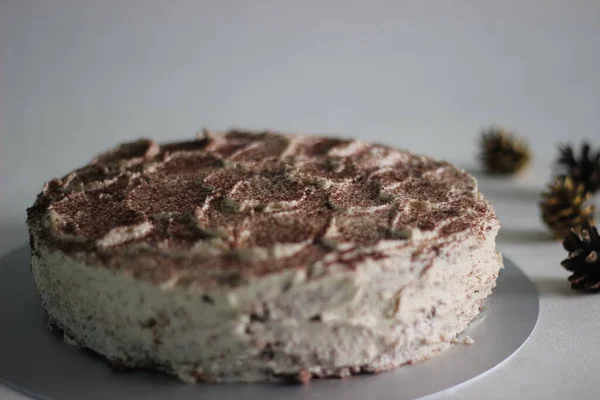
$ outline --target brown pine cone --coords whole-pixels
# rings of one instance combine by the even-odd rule
[[[522,140],[518,138],[512,133],[500,127],[491,127],[482,132],[480,147],[481,146],[480,158],[486,172],[490,174],[504,175],[508,175],[516,173],[522,170],[529,164],[531,157],[530,151],[528,145]]]
[[[558,177],[552,184],[548,185],[547,191],[542,194],[542,199],[540,203],[541,215],[543,220],[557,239],[563,239],[573,229],[578,231],[585,222],[593,222],[595,209],[593,205],[588,203],[591,197],[590,193],[586,192],[583,184],[577,184],[569,177]]]
[[[581,229],[582,233],[581,237],[572,230],[563,241],[563,246],[569,253],[569,257],[561,262],[562,266],[573,274],[567,279],[571,282],[572,289],[583,289],[593,291],[600,289],[600,236],[596,227],[592,226],[586,222]]]
[[[576,157],[572,146],[568,145],[559,148],[560,156],[557,161],[557,165],[561,166],[565,171],[575,182],[584,184],[585,190],[594,193],[600,190],[600,150],[593,152],[589,143],[584,142],[581,147],[581,152],[579,158]]]

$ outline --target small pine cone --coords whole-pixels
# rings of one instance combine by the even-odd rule
[[[522,170],[529,164],[531,157],[530,151],[528,145],[523,141],[510,132],[500,127],[492,127],[482,132],[481,141],[480,145],[481,149],[480,158],[486,172],[490,174],[505,175],[509,175],[514,174]]]
[[[563,169],[575,182],[584,184],[585,190],[594,193],[600,190],[600,149],[596,152],[592,151],[590,144],[585,141],[581,147],[581,152],[579,158],[576,158],[575,153],[572,146],[568,145],[559,148],[560,156],[557,161],[557,165]]]
[[[581,237],[572,230],[563,241],[563,246],[569,253],[569,257],[561,262],[562,266],[573,274],[567,279],[571,282],[572,289],[583,289],[592,291],[596,291],[600,289],[600,236],[596,227],[592,226],[588,223],[584,223],[581,229],[582,233]]]
[[[586,192],[583,184],[575,184],[570,177],[558,177],[553,183],[549,185],[547,191],[542,194],[542,199],[540,203],[541,215],[544,222],[550,229],[556,239],[563,239],[572,229],[579,230],[582,225],[586,222],[593,222],[595,209],[593,205],[588,203],[591,197],[590,193]]]

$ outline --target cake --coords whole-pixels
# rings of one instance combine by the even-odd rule
[[[481,311],[483,303],[495,284],[502,261],[494,246],[499,224],[490,205],[478,191],[474,178],[451,164],[390,147],[348,139],[243,131],[205,132],[193,140],[162,144],[146,139],[120,145],[64,177],[47,182],[28,213],[32,274],[51,328],[61,333],[67,342],[96,352],[116,366],[162,370],[189,382],[254,382],[336,377],[383,371],[429,358],[456,342],[456,338]]]

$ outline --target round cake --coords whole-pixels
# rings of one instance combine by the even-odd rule
[[[161,144],[145,139],[120,145],[64,177],[47,182],[28,214],[33,276],[49,319],[49,326],[64,335],[65,341],[94,351],[120,367],[159,369],[184,380],[209,382],[297,380],[377,372],[426,359],[448,347],[481,310],[495,283],[502,261],[494,246],[499,224],[490,205],[477,190],[475,179],[453,165],[382,145],[340,138],[231,131],[223,133],[205,132],[192,141]]]

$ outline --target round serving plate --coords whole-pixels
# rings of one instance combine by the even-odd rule
[[[0,259],[0,355],[0,381],[18,391],[36,399],[88,400],[114,398],[130,398],[186,400],[190,399],[231,399],[260,400],[269,399],[338,400],[388,399],[401,400],[424,396],[461,384],[482,374],[503,362],[520,348],[529,337],[537,321],[539,308],[536,288],[523,272],[506,258],[493,295],[486,301],[483,313],[462,333],[474,339],[475,343],[471,345],[458,344],[430,360],[379,374],[358,376],[339,380],[314,380],[306,385],[262,384],[185,384],[170,376],[151,372],[121,372],[113,370],[107,363],[83,350],[68,346],[47,329],[45,314],[41,307],[29,269],[29,248],[23,247]]]

